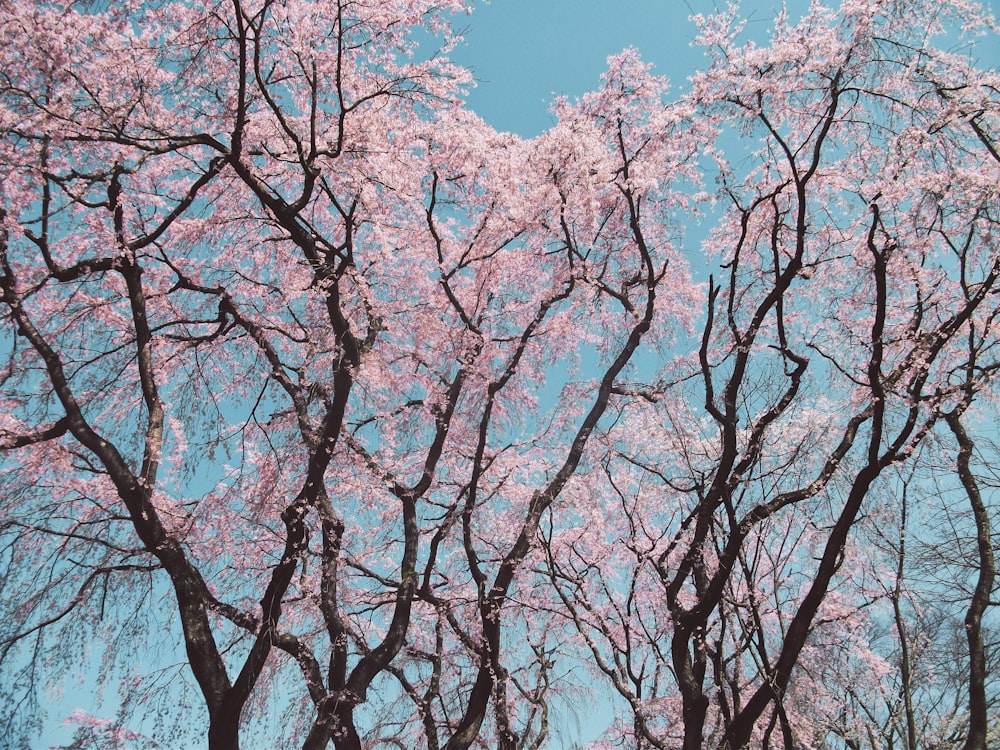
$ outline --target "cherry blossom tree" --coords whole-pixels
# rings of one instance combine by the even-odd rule
[[[848,702],[869,707],[893,670],[871,639],[892,589],[893,565],[869,565],[864,528],[899,524],[891,468],[919,461],[919,448],[939,424],[952,424],[995,369],[996,205],[997,152],[987,120],[996,116],[996,81],[927,46],[927,15],[915,26],[893,4],[843,3],[837,12],[816,5],[796,24],[779,19],[769,48],[734,42],[736,14],[704,20],[702,41],[714,51],[714,64],[692,82],[699,106],[720,116],[748,146],[721,176],[726,213],[704,247],[718,258],[721,277],[709,277],[701,335],[652,384],[621,389],[633,398],[607,433],[589,501],[605,498],[601,522],[574,528],[554,522],[545,543],[550,581],[598,667],[630,706],[637,745],[656,747],[816,746],[830,740],[830,724],[817,718],[842,714]],[[993,587],[987,528],[980,524],[981,572],[973,602]],[[869,736],[856,745],[849,746],[880,746]],[[982,640],[973,662],[983,665]],[[974,604],[969,623],[984,612]]]
[[[937,441],[956,440],[949,490],[973,521],[977,573],[965,603],[969,688],[952,717],[966,747],[986,747],[992,642],[987,636],[995,580],[988,498],[970,467],[977,409],[989,401],[997,360],[1000,79],[931,43],[943,31],[992,29],[991,20],[969,2],[847,0],[834,10],[815,3],[801,20],[779,17],[767,47],[744,39],[737,12],[697,20],[711,64],[677,95],[631,49],[613,57],[597,91],[553,106],[556,125],[533,140],[494,131],[462,105],[469,74],[447,62],[453,16],[470,10],[465,0],[228,0],[221,2],[38,3],[3,0],[0,24],[0,277],[4,362],[0,371],[0,516],[4,732],[24,744],[38,729],[39,698],[69,665],[93,664],[92,689],[120,691],[118,717],[76,715],[79,747],[205,743],[214,750],[258,745],[324,747],[541,748],[557,741],[561,711],[582,691],[618,697],[622,711],[606,737],[613,746],[686,748],[889,746],[922,709],[911,674],[923,670],[907,605],[936,595],[908,575],[906,483],[928,465]],[[845,722],[857,709],[870,708],[868,736],[857,740]],[[689,229],[692,219],[715,223],[703,240]]]

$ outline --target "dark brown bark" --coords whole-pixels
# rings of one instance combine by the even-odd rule
[[[956,438],[959,448],[956,465],[959,478],[972,508],[976,529],[978,565],[978,579],[964,621],[969,651],[969,731],[963,746],[964,750],[985,750],[989,720],[985,686],[988,676],[982,624],[982,618],[990,599],[996,575],[996,566],[993,550],[989,515],[980,491],[978,482],[971,468],[971,461],[975,445],[962,424],[960,413],[953,411],[945,415],[946,421]]]

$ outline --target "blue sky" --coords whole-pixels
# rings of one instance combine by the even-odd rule
[[[711,0],[518,0],[497,0],[478,6],[471,16],[465,44],[454,51],[452,58],[472,69],[480,83],[469,95],[469,105],[493,126],[528,136],[536,135],[552,123],[547,111],[553,93],[577,96],[597,87],[608,56],[632,45],[661,72],[680,82],[698,67],[701,53],[690,46],[697,30],[687,19],[692,11],[711,10]]]
[[[631,45],[638,48],[644,60],[654,63],[656,71],[669,77],[675,90],[684,86],[687,77],[704,65],[700,50],[690,47],[698,30],[687,18],[694,13],[711,14],[716,7],[725,8],[727,0],[494,0],[478,6],[466,23],[465,43],[454,51],[451,58],[473,70],[479,82],[468,98],[469,106],[494,127],[529,137],[539,134],[552,123],[547,109],[554,93],[575,97],[597,87],[607,57]],[[773,10],[781,0],[759,0],[742,3],[743,15],[751,20],[747,31],[764,35],[770,28]],[[979,52],[983,64],[1000,67],[1000,39],[994,36],[989,45],[982,45]],[[807,7],[805,0],[787,0],[788,8]],[[1000,0],[987,3],[1000,17]]]

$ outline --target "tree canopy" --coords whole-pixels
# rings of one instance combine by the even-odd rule
[[[90,692],[117,691],[117,715],[76,714],[73,748],[170,747],[194,741],[211,747],[522,749],[571,745],[574,706],[610,701],[615,719],[592,748],[984,748],[1000,741],[995,578],[995,408],[1000,300],[1000,74],[934,45],[946,32],[997,34],[992,18],[967,0],[848,0],[777,18],[766,44],[745,37],[738,9],[695,19],[708,62],[678,94],[630,49],[612,57],[597,91],[553,104],[554,126],[533,139],[495,131],[462,104],[471,75],[448,61],[454,18],[470,9],[467,0],[135,0],[115,4],[0,0],[0,672],[0,732],[26,748],[41,729],[43,694],[80,669]]]

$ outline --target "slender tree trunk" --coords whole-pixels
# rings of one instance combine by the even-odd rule
[[[989,517],[979,489],[978,483],[971,470],[970,465],[974,444],[962,425],[960,414],[953,412],[946,415],[947,422],[958,442],[959,450],[956,462],[959,476],[972,507],[976,525],[979,561],[979,577],[965,617],[965,626],[969,648],[969,730],[963,750],[986,750],[988,719],[985,686],[987,675],[985,651],[982,628],[982,617],[989,600],[996,574],[995,560],[992,547]]]
[[[909,640],[900,604],[904,571],[907,504],[907,497],[904,489],[901,508],[900,533],[900,542],[896,574],[896,580],[892,596],[894,618],[901,651],[900,657],[901,681],[901,689],[904,705],[904,715],[906,727],[906,750],[916,750],[916,725],[912,702],[912,679],[909,649]]]
[[[683,750],[702,750],[705,719],[710,701],[703,691],[704,665],[699,665],[690,653],[688,644],[692,641],[688,632],[681,632],[674,635],[672,647],[674,665],[678,683],[682,696],[682,713],[684,728]]]

